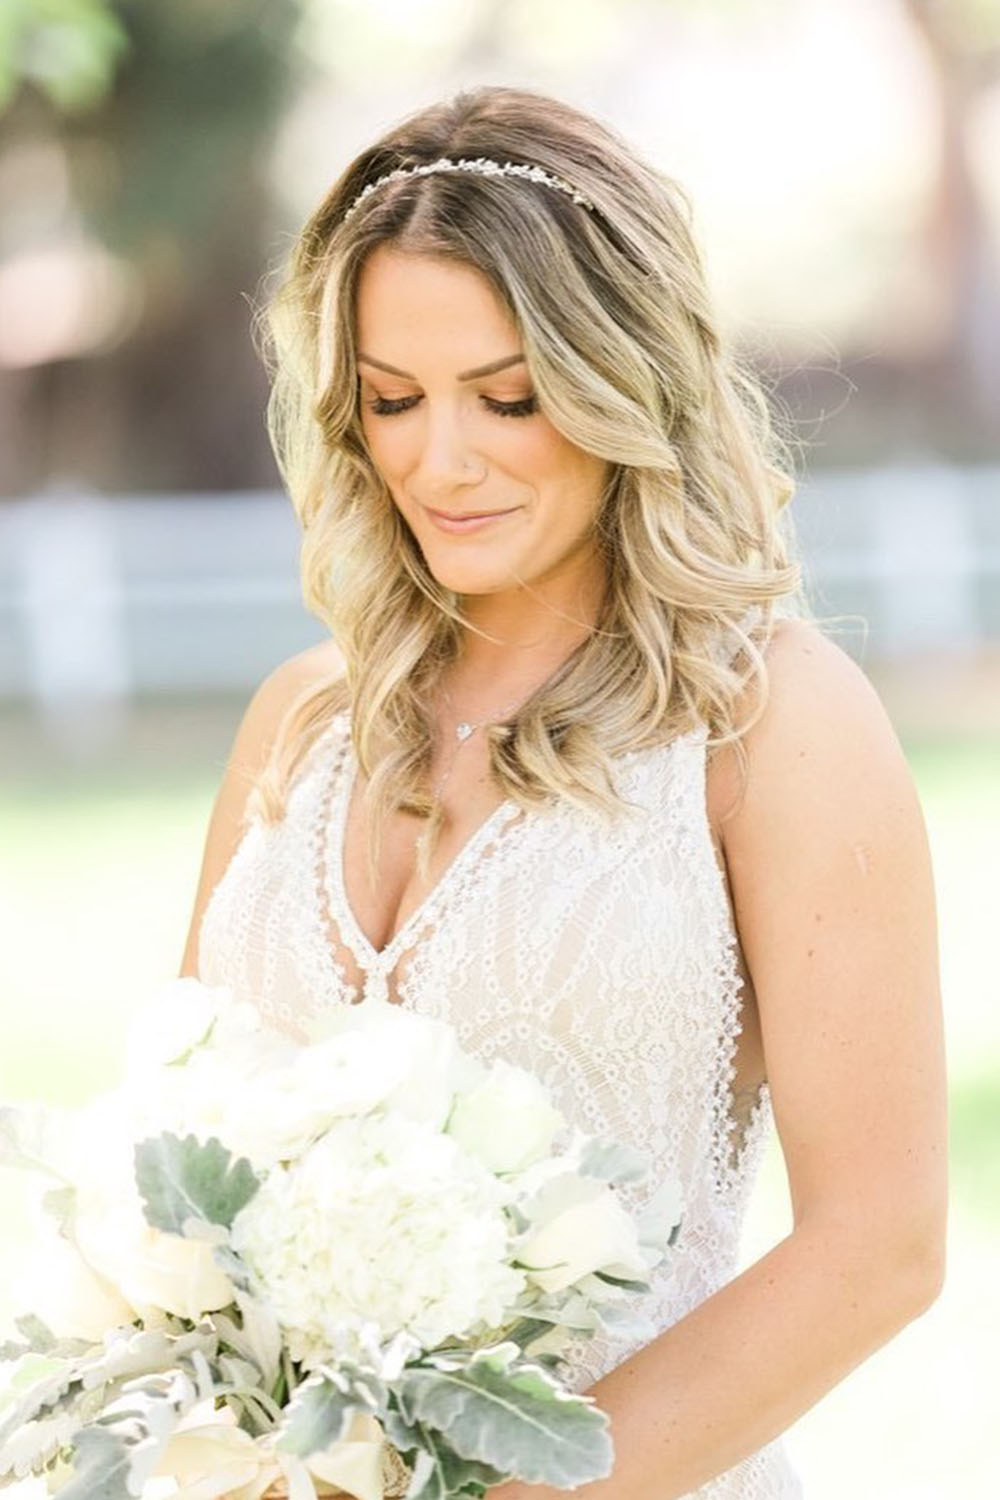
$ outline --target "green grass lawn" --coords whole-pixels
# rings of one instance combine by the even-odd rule
[[[1000,1022],[994,957],[1000,823],[1000,747],[995,740],[937,738],[904,743],[924,808],[935,868],[951,1094],[952,1231],[948,1287],[934,1307],[844,1381],[790,1430],[789,1443],[811,1500],[944,1500],[954,1494],[972,1500],[995,1495],[996,1473],[993,1451],[997,1250],[1000,1245]],[[155,732],[150,753],[71,774],[26,758],[0,789],[0,899],[7,935],[0,949],[0,1098],[74,1102],[115,1081],[123,1065],[125,1025],[139,999],[179,970],[199,870],[205,829],[236,717],[227,710],[203,733],[190,720],[162,744],[179,748],[164,758]],[[780,1153],[772,1140],[751,1209],[744,1259],[752,1259],[788,1230],[788,1209]],[[5,1231],[0,1247],[0,1279],[9,1303],[27,1216],[17,1173],[0,1173]]]

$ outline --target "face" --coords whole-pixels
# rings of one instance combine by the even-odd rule
[[[485,278],[477,269],[379,246],[367,259],[359,280],[357,333],[362,425],[371,456],[437,581],[462,595],[500,594],[530,586],[534,591],[594,571],[597,554],[591,532],[610,465],[570,443],[538,409],[516,328]]]

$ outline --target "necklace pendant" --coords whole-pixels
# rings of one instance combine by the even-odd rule
[[[465,722],[461,722],[456,727],[455,733],[459,741],[464,741],[473,733],[476,725]]]

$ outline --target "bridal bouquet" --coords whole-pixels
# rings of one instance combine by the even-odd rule
[[[76,1110],[33,1105],[0,1108],[0,1162],[47,1175],[19,1338],[0,1344],[0,1487],[13,1495],[100,1500],[354,1496],[361,1500],[441,1500],[484,1491],[511,1478],[567,1488],[610,1474],[614,1456],[605,1413],[560,1381],[561,1353],[573,1337],[653,1335],[633,1303],[677,1236],[679,1204],[676,1182],[664,1181],[635,1217],[625,1212],[614,1187],[647,1176],[647,1161],[631,1148],[570,1129],[534,1075],[500,1060],[487,1066],[460,1050],[452,1027],[381,1000],[335,1008],[299,1043],[263,1023],[253,1006],[187,977],[164,985],[132,1026],[124,1083]]]

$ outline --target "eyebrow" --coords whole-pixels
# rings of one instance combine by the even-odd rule
[[[457,377],[459,381],[466,381],[492,374],[515,364],[524,362],[524,354],[516,354],[461,373]],[[385,372],[410,380],[417,380],[414,375],[360,352],[356,357],[358,362],[365,362]]]

